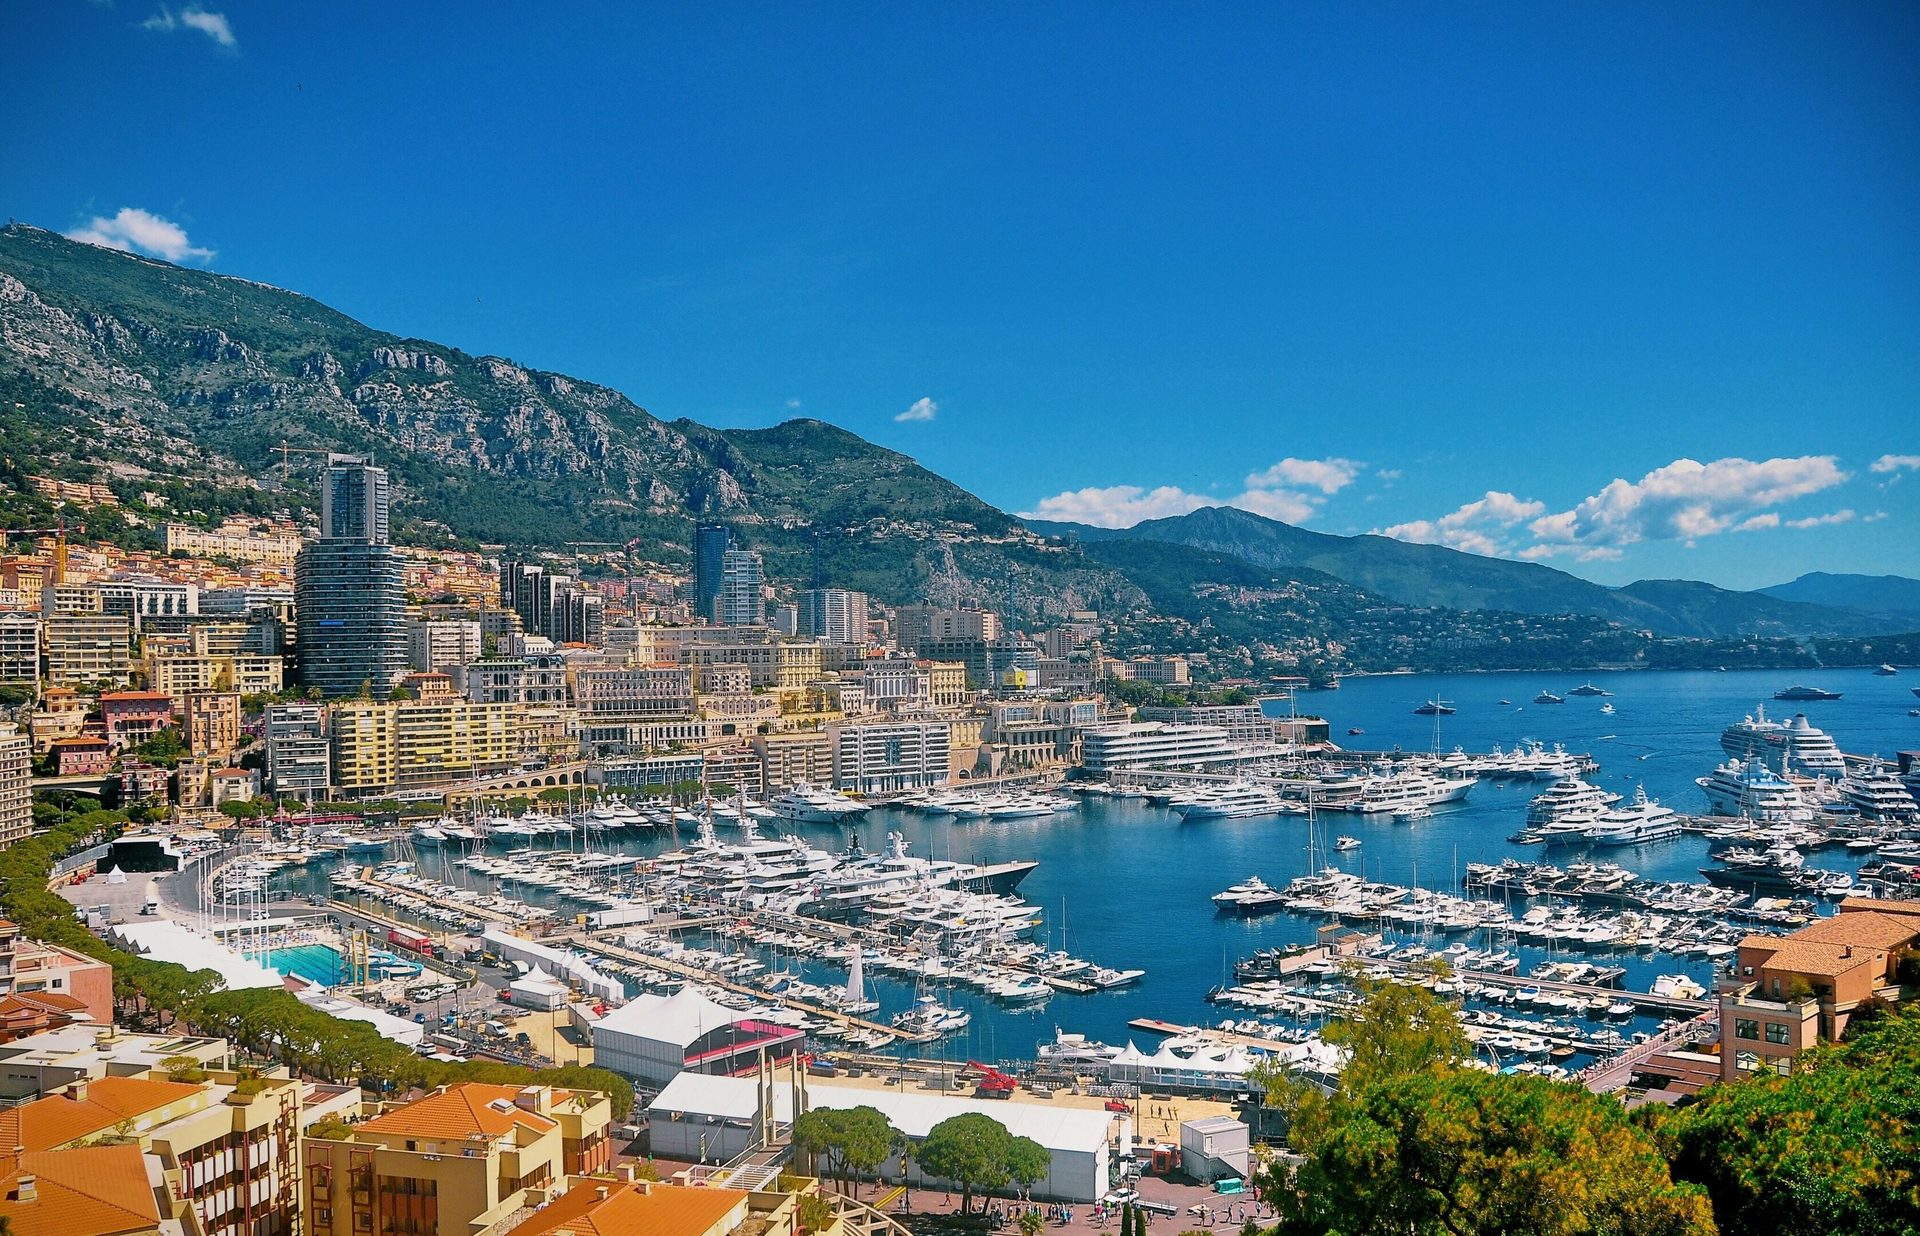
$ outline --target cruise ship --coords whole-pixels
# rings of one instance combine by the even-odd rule
[[[1679,835],[1681,831],[1681,818],[1676,812],[1647,797],[1643,786],[1638,788],[1631,803],[1624,807],[1616,807],[1603,812],[1587,832],[1588,843],[1597,846],[1632,845],[1667,839]]]
[[[1769,822],[1802,821],[1811,818],[1812,812],[1797,786],[1769,768],[1756,756],[1743,761],[1733,758],[1696,782],[1705,792],[1711,813]]]
[[[1721,735],[1721,747],[1728,756],[1737,760],[1759,757],[1777,765],[1779,755],[1786,755],[1786,770],[1806,775],[1838,777],[1846,772],[1844,759],[1831,737],[1811,724],[1804,714],[1796,714],[1790,723],[1768,720],[1763,704],[1753,714],[1727,727]]]
[[[804,782],[797,782],[787,790],[769,801],[768,805],[779,818],[802,823],[838,823],[866,812],[870,808],[830,788],[811,786]]]
[[[1852,773],[1839,781],[1837,788],[1842,800],[1851,805],[1865,818],[1879,820],[1911,821],[1920,813],[1920,805],[1908,790],[1906,783],[1876,757],[1864,769]]]

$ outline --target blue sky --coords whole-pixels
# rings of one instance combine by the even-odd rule
[[[1911,5],[1130,5],[473,7],[91,4],[76,0],[0,10],[0,208],[12,217],[307,292],[376,326],[609,383],[658,415],[740,427],[816,415],[901,450],[1005,508],[1118,522],[1227,500],[1333,532],[1377,531],[1538,559],[1607,582],[1668,575],[1753,587],[1813,570],[1920,573],[1920,10]]]

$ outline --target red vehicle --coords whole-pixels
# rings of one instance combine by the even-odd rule
[[[1130,1113],[1132,1109],[1126,1101],[1118,1099],[1110,1099],[1105,1102],[1105,1110],[1118,1113]]]
[[[394,928],[389,930],[387,937],[389,944],[415,952],[431,953],[433,949],[433,938],[427,934]]]
[[[967,1064],[968,1069],[978,1074],[974,1097],[994,1099],[1010,1099],[1017,1085],[1016,1078],[991,1066],[970,1059]]]

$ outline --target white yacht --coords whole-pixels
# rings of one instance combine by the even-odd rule
[[[1756,756],[1744,760],[1732,759],[1696,781],[1705,792],[1710,812],[1717,815],[1740,816],[1765,822],[1802,821],[1811,818],[1812,812],[1797,786],[1769,768]]]
[[[1526,821],[1528,827],[1538,830],[1567,819],[1577,818],[1588,824],[1603,811],[1619,802],[1622,795],[1608,791],[1576,777],[1554,782],[1548,789],[1530,801]]]
[[[913,1007],[892,1017],[891,1024],[897,1029],[911,1035],[943,1035],[957,1032],[970,1024],[971,1016],[968,1012],[943,1006],[931,995],[922,995],[917,998]]]
[[[1248,783],[1236,783],[1212,792],[1196,795],[1172,806],[1184,820],[1231,819],[1280,814],[1283,810],[1284,800],[1277,794],[1263,787]]]
[[[1238,916],[1249,917],[1277,911],[1285,907],[1286,894],[1271,887],[1256,875],[1213,896],[1212,900],[1219,909]]]
[[[1839,782],[1837,788],[1843,801],[1855,807],[1861,816],[1869,819],[1908,821],[1920,814],[1920,805],[1908,791],[1907,786],[1897,774],[1886,768],[1876,756],[1864,769],[1851,773]]]
[[[1362,843],[1358,838],[1348,835],[1340,835],[1333,844],[1333,850],[1341,852],[1347,852],[1361,847]]]
[[[443,828],[427,823],[414,825],[410,832],[412,843],[416,846],[440,846],[448,843],[449,835]]]
[[[771,799],[768,805],[780,818],[805,823],[837,823],[866,812],[868,807],[832,789],[811,786],[804,782],[797,782],[787,790]]]
[[[1643,786],[1638,788],[1631,803],[1624,807],[1615,807],[1603,812],[1586,834],[1589,843],[1598,846],[1633,845],[1665,839],[1680,835],[1681,819],[1677,813],[1647,797]]]

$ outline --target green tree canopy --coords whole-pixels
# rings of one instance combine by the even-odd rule
[[[1705,1186],[1722,1231],[1765,1236],[1811,1236],[1842,1232],[1864,1236],[1920,1231],[1920,1057],[1920,1012],[1897,1007],[1849,1034],[1847,1042],[1803,1054],[1789,1077],[1768,1071],[1732,1084],[1708,1087],[1693,1105],[1670,1112],[1650,1108],[1646,1119],[1669,1154],[1676,1178]]]
[[[1008,1157],[1013,1139],[1005,1127],[997,1121],[981,1113],[966,1113],[943,1121],[933,1127],[920,1145],[917,1160],[925,1174],[957,1184],[962,1192],[962,1211],[969,1211],[972,1193],[977,1189],[992,1190],[1004,1187],[1010,1179]]]

